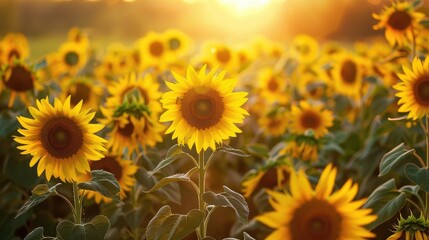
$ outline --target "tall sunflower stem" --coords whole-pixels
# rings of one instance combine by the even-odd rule
[[[427,115],[425,115],[425,126],[424,130],[425,134],[426,150],[426,169],[429,165],[429,133],[428,129],[429,125],[429,120]],[[426,192],[425,195],[425,206],[426,218],[428,218],[429,216],[429,208],[428,210],[429,204],[429,193]]]
[[[77,224],[81,224],[82,222],[82,207],[81,203],[82,203],[79,197],[79,190],[77,184],[77,182],[73,181],[73,195],[74,205],[75,209],[74,214],[75,223]]]
[[[199,174],[199,201],[199,209],[204,215],[202,222],[200,223],[199,230],[199,234],[201,239],[202,239],[207,236],[206,235],[206,231],[204,222],[206,218],[206,214],[205,210],[206,206],[204,201],[203,199],[203,195],[205,192],[205,180],[206,170],[204,160],[204,152],[202,149],[199,154],[199,168],[198,166]]]

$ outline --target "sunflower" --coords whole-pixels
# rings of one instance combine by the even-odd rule
[[[429,222],[422,216],[425,215],[421,213],[421,217],[417,218],[412,214],[405,219],[401,215],[398,221],[398,225],[395,226],[395,233],[390,236],[387,240],[397,240],[401,239],[414,240],[429,240]]]
[[[362,89],[363,85],[364,64],[361,58],[358,57],[351,54],[344,53],[336,55],[335,61],[332,67],[332,75],[335,87],[336,92],[351,97],[355,98],[359,97]]]
[[[257,57],[263,57],[269,58],[278,59],[284,54],[285,50],[284,46],[280,43],[278,42],[272,41],[264,37],[259,36],[254,38],[251,41],[251,49],[255,52]]]
[[[277,108],[270,111],[269,112],[258,119],[258,124],[267,136],[268,135],[276,137],[280,136],[284,134],[289,125],[289,121],[290,121],[288,112],[287,112],[282,109],[277,109]]]
[[[266,100],[271,103],[276,102],[281,103],[279,104],[284,104],[288,102],[288,95],[286,92],[287,81],[285,77],[279,73],[274,72],[273,68],[268,67],[260,70],[258,74],[258,89],[260,92],[260,97]]]
[[[41,87],[38,81],[37,75],[35,71],[29,66],[23,62],[17,62],[12,64],[6,64],[4,71],[0,73],[1,78],[0,89],[0,93],[4,90],[10,90],[10,95],[8,105],[9,108],[13,106],[15,99],[17,94],[23,102],[28,105],[29,101],[26,94],[32,93],[36,89]]]
[[[126,193],[130,191],[136,181],[133,175],[137,172],[138,168],[131,160],[124,160],[119,157],[115,155],[108,155],[98,161],[94,161],[90,162],[90,170],[103,170],[112,173],[119,183],[120,187],[120,196],[122,199],[126,197]],[[85,196],[89,199],[95,198],[94,199],[97,204],[103,202],[107,203],[112,201],[112,200],[95,191],[85,191]],[[89,173],[79,176],[79,182],[85,182],[91,180],[91,175],[92,174]]]
[[[318,56],[319,52],[319,45],[317,41],[313,38],[307,35],[298,35],[292,40],[291,49],[291,55],[297,59],[300,63],[305,63],[303,64],[314,62]]]
[[[63,102],[56,98],[53,106],[50,104],[48,98],[37,101],[37,108],[29,106],[29,110],[34,119],[21,116],[17,118],[19,122],[24,128],[17,131],[24,136],[17,136],[13,139],[22,145],[17,148],[23,150],[22,154],[29,154],[33,156],[29,164],[31,168],[38,162],[37,173],[39,177],[44,171],[48,182],[53,176],[67,182],[76,181],[78,175],[90,171],[89,161],[95,161],[104,157],[101,152],[106,150],[103,144],[107,141],[93,133],[100,131],[104,126],[100,124],[89,124],[95,114],[81,108],[83,103],[81,102],[71,109],[70,102],[70,96]]]
[[[305,161],[314,162],[318,160],[318,152],[319,148],[318,143],[315,139],[306,137],[305,136],[301,136],[296,139],[288,142],[284,148],[280,151],[280,154],[285,154],[295,159],[302,160],[300,161]]]
[[[356,196],[358,189],[358,185],[349,180],[338,191],[333,192],[336,175],[336,169],[330,164],[324,170],[319,180],[317,187],[314,191],[303,169],[297,172],[292,171],[290,178],[290,193],[281,193],[273,191],[268,191],[270,197],[270,203],[274,210],[256,217],[256,220],[261,222],[270,227],[276,229],[265,240],[276,240],[280,239],[289,240],[339,240],[352,239],[357,240],[371,238],[375,235],[363,227],[376,219],[376,215],[370,215],[371,209],[358,209],[365,203],[366,199],[351,201]]]
[[[169,43],[164,35],[154,32],[149,32],[142,38],[137,41],[136,44],[140,50],[144,59],[145,67],[154,67],[158,69],[164,69],[168,64],[171,60],[171,53],[169,49]]]
[[[86,33],[81,29],[76,27],[72,27],[68,32],[67,37],[68,41],[77,43],[81,45],[86,48],[87,47],[89,46],[89,39]]]
[[[60,95],[60,99],[65,99],[69,96],[71,96],[71,106],[76,106],[82,99],[84,108],[90,108],[96,110],[99,106],[100,99],[103,93],[103,89],[99,86],[95,84],[93,79],[82,77],[74,77],[76,78],[71,78],[63,82],[63,88]]]
[[[242,185],[243,189],[242,191],[244,197],[249,198],[253,193],[257,192],[262,188],[266,189],[281,188],[289,181],[290,173],[290,166],[285,163],[274,162],[270,162],[255,171],[250,172],[244,179]]]
[[[416,35],[416,31],[420,30],[423,27],[418,23],[426,16],[422,13],[416,12],[412,5],[413,3],[410,1],[406,1],[402,2],[396,1],[398,2],[393,2],[391,6],[385,7],[381,14],[373,14],[373,18],[380,21],[372,27],[376,30],[386,28],[385,32],[385,36],[390,45],[394,46],[396,44],[400,46],[404,46],[408,43],[412,42]]]
[[[245,116],[249,113],[241,107],[247,100],[247,92],[232,92],[237,80],[231,79],[224,79],[225,71],[215,75],[217,69],[214,69],[207,74],[205,65],[197,74],[193,68],[189,66],[187,71],[186,78],[174,73],[173,74],[178,83],[166,82],[167,86],[173,91],[166,92],[162,97],[161,101],[166,111],[160,117],[161,122],[172,122],[165,134],[174,132],[172,138],[177,138],[180,144],[187,144],[191,149],[195,143],[197,152],[210,148],[216,150],[216,145],[230,137],[234,137],[242,131],[234,124],[243,122]]]
[[[47,60],[52,72],[53,76],[58,76],[62,74],[67,74],[74,75],[86,65],[88,57],[87,49],[82,45],[75,42],[66,42],[61,45],[58,52],[48,56]]]
[[[230,47],[225,44],[217,42],[207,42],[203,47],[203,57],[207,62],[209,67],[213,68],[218,66],[223,69],[227,70],[231,73],[235,71],[239,65],[239,60],[237,55],[235,51]]]
[[[177,29],[169,29],[163,33],[164,38],[165,38],[168,43],[168,48],[169,52],[173,54],[176,58],[187,54],[190,49],[191,42],[190,37],[181,31]]]
[[[297,105],[292,105],[291,114],[291,120],[292,118],[291,127],[291,132],[299,135],[306,134],[309,130],[313,131],[314,137],[318,138],[322,137],[328,133],[328,128],[333,125],[333,113],[329,110],[324,109],[321,104],[311,104],[306,101],[302,101]]]
[[[29,51],[29,46],[27,38],[23,35],[18,33],[8,33],[2,40],[0,43],[1,52],[2,52],[0,56],[1,56],[0,63],[8,63],[12,64],[15,59],[18,60],[25,60],[29,55],[30,49]]]
[[[299,80],[293,82],[297,82],[297,88],[300,95],[304,97],[304,99],[312,99],[316,100],[320,99],[324,96],[325,96],[327,88],[327,84],[323,79],[318,77],[318,74],[316,74],[312,72],[305,72],[301,74],[300,73]]]
[[[147,105],[151,113],[155,115],[159,114],[162,110],[162,106],[159,102],[159,98],[160,98],[162,94],[159,90],[160,85],[156,82],[155,77],[149,74],[143,76],[133,73],[121,77],[118,81],[111,83],[108,89],[111,96],[109,96],[106,102],[107,107],[114,108],[119,105],[123,104],[127,97],[134,94],[140,95],[143,100],[145,105]]]
[[[412,67],[411,68],[404,66],[403,67],[404,74],[397,74],[402,81],[394,86],[395,89],[399,91],[395,94],[399,98],[398,105],[400,105],[398,112],[408,112],[408,118],[415,120],[421,118],[429,113],[429,58],[426,58],[423,63],[419,58],[415,58],[412,63]]]

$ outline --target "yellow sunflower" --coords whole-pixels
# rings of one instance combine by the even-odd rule
[[[298,35],[292,40],[291,49],[291,55],[296,58],[297,58],[300,63],[310,63],[315,61],[318,56],[319,52],[319,45],[317,41],[313,38],[307,35]]]
[[[87,49],[83,45],[73,42],[66,42],[61,45],[58,52],[48,56],[47,60],[53,75],[58,76],[62,74],[67,74],[74,75],[86,65],[88,57]]]
[[[274,72],[274,71],[271,67],[267,67],[260,70],[258,74],[258,89],[260,92],[260,97],[266,100],[271,103],[276,102],[280,104],[286,104],[288,101],[288,94],[286,94],[287,80],[284,76],[279,73]]]
[[[190,37],[181,31],[177,29],[169,29],[163,33],[164,36],[168,44],[168,49],[176,58],[179,57],[186,55],[189,51],[190,49],[191,41]]]
[[[284,109],[275,109],[271,111],[269,111],[269,112],[258,119],[258,124],[262,130],[263,130],[264,134],[275,137],[282,136],[286,131],[289,125],[290,120],[288,112],[283,110]]]
[[[142,38],[138,40],[136,44],[142,53],[144,59],[144,63],[146,67],[154,67],[158,69],[163,69],[167,66],[170,61],[172,56],[169,47],[169,43],[164,35],[154,32],[149,32]]]
[[[23,35],[18,33],[8,33],[2,40],[0,43],[1,52],[0,57],[1,55],[0,63],[10,63],[12,64],[15,59],[18,60],[25,60],[29,55],[30,50],[27,38]]]
[[[289,141],[286,145],[280,152],[280,154],[285,154],[295,159],[302,160],[300,161],[305,161],[314,162],[318,160],[318,151],[319,149],[317,141],[313,139],[309,138],[310,139],[305,139],[301,137],[301,138],[293,140],[294,141]]]
[[[416,32],[422,28],[419,23],[425,16],[424,13],[416,12],[412,5],[413,3],[410,1],[397,1],[392,3],[392,5],[388,7],[386,6],[383,11],[379,14],[373,14],[373,18],[380,21],[372,27],[376,30],[386,28],[385,32],[385,36],[390,45],[394,46],[396,44],[403,46],[413,41],[416,36]]]
[[[1,74],[0,92],[6,90],[10,90],[10,95],[8,105],[9,108],[13,106],[15,98],[17,94],[27,106],[29,103],[27,96],[28,94],[33,93],[34,90],[40,88],[41,86],[37,80],[37,75],[32,68],[23,62],[17,62],[12,64],[6,64],[5,70]]]
[[[357,98],[360,96],[363,84],[364,65],[361,59],[351,54],[344,53],[336,55],[335,61],[332,67],[332,75],[335,87],[336,92],[350,97]]]
[[[394,86],[394,88],[399,91],[395,95],[399,98],[398,105],[400,105],[398,112],[408,112],[408,118],[412,118],[414,120],[421,118],[429,113],[429,58],[426,58],[423,63],[419,58],[415,58],[412,63],[412,67],[411,68],[404,66],[403,67],[404,74],[397,74],[402,81]]]
[[[422,215],[418,218],[412,214],[405,219],[401,215],[397,225],[395,225],[395,232],[386,240],[398,240],[402,239],[411,240],[429,240],[429,235],[428,231],[429,229],[429,222],[424,218],[423,213],[419,213]]]
[[[98,109],[102,94],[103,94],[103,89],[95,83],[93,79],[82,77],[78,77],[74,78],[63,80],[61,95],[60,93],[60,99],[63,100],[70,96],[71,96],[71,106],[76,106],[82,99],[84,108],[90,108],[94,110]]]
[[[238,68],[239,64],[239,60],[237,55],[235,51],[230,47],[225,44],[217,42],[207,42],[203,47],[203,57],[211,68],[218,67],[222,69],[227,70],[231,75]]]
[[[73,42],[80,44],[85,48],[89,46],[89,39],[86,33],[81,29],[77,27],[72,27],[68,32],[67,37],[68,41]]]
[[[120,196],[123,200],[126,196],[126,193],[130,191],[136,181],[133,175],[137,172],[138,168],[131,160],[124,160],[119,157],[115,155],[108,155],[98,161],[94,161],[90,162],[90,170],[103,170],[112,173],[119,183],[120,187]],[[103,202],[107,203],[112,201],[111,199],[104,196],[98,192],[94,191],[85,191],[85,196],[89,199],[95,198],[94,199],[97,204]],[[79,182],[85,182],[91,180],[91,175],[92,174],[89,173],[79,176]]]
[[[324,96],[325,96],[327,88],[327,83],[322,79],[324,78],[319,78],[318,74],[316,74],[312,72],[305,72],[301,74],[300,74],[296,82],[297,82],[297,89],[300,95],[305,99],[312,99],[316,100],[320,99]]]
[[[214,69],[207,74],[205,65],[197,74],[191,66],[189,66],[185,77],[173,73],[177,83],[166,82],[167,86],[172,90],[163,94],[161,101],[166,112],[161,115],[160,122],[172,122],[165,134],[174,132],[172,138],[177,138],[179,144],[187,144],[191,149],[195,143],[197,153],[209,148],[216,150],[216,144],[219,144],[230,137],[234,137],[242,131],[234,124],[243,122],[245,116],[249,113],[241,107],[247,100],[247,92],[232,92],[236,83],[236,79],[224,79],[226,71],[216,74],[216,69]]]
[[[48,98],[37,101],[37,108],[29,106],[29,110],[34,119],[20,116],[17,119],[24,129],[17,130],[24,136],[17,136],[13,139],[22,145],[17,148],[23,150],[22,154],[29,154],[33,156],[29,164],[31,168],[38,162],[37,173],[39,177],[44,171],[48,182],[52,176],[59,178],[63,181],[76,181],[78,175],[90,171],[89,161],[93,161],[98,160],[104,157],[102,153],[106,150],[104,146],[106,140],[94,134],[102,129],[105,125],[89,123],[96,113],[89,113],[89,110],[81,109],[82,103],[77,104],[73,109],[70,105],[70,96],[62,103],[59,99],[55,99],[54,105],[50,104]]]
[[[306,134],[310,130],[312,130],[315,138],[319,138],[322,137],[328,133],[328,128],[333,125],[333,113],[329,110],[324,109],[322,104],[311,104],[306,101],[302,101],[297,105],[292,105],[291,112],[291,132],[299,135]]]
[[[352,239],[357,240],[371,238],[375,237],[375,235],[363,227],[378,218],[374,215],[370,215],[372,209],[359,209],[366,201],[366,199],[352,201],[358,190],[358,185],[349,180],[337,191],[333,192],[336,175],[336,169],[329,164],[324,170],[315,189],[313,189],[304,171],[291,172],[290,181],[290,193],[281,193],[273,191],[268,191],[270,197],[270,203],[274,210],[256,217],[256,220],[274,229],[276,229],[265,240],[318,240],[322,239],[327,240],[341,240]]]

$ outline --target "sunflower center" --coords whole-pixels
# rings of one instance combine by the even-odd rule
[[[341,72],[340,73],[343,80],[347,83],[352,84],[355,82],[357,73],[357,68],[356,64],[352,61],[351,60],[347,60],[342,64],[341,68]]]
[[[172,38],[170,39],[169,40],[169,46],[171,50],[176,50],[180,48],[181,44],[180,40],[176,38]]]
[[[114,176],[118,181],[121,179],[122,175],[122,167],[117,161],[116,157],[111,156],[107,156],[98,161],[90,161],[90,166],[91,170],[103,170],[112,173]]]
[[[19,65],[15,65],[10,69],[11,73],[9,79],[3,79],[4,84],[10,89],[18,92],[22,92],[30,90],[34,88],[34,81],[33,76],[30,70],[29,70],[23,66]]]
[[[20,57],[20,54],[18,50],[17,49],[13,49],[9,52],[8,57],[8,59],[11,60],[16,58],[17,59],[21,58]]]
[[[180,110],[184,119],[193,127],[200,129],[204,129],[209,128],[213,126],[219,122],[222,117],[223,112],[225,107],[222,98],[219,93],[215,90],[210,88],[200,87],[201,88],[191,89],[185,94],[181,102]]]
[[[318,114],[312,111],[305,111],[301,117],[300,121],[303,127],[307,129],[315,129],[319,127],[321,123],[321,120]]]
[[[304,56],[309,54],[310,52],[310,47],[308,45],[304,44],[300,45],[298,45],[297,48],[298,52],[302,54],[300,55],[304,55]]]
[[[304,203],[296,209],[291,220],[289,229],[291,230],[292,240],[332,240],[339,239],[341,230],[341,224],[342,218],[334,206],[324,200],[312,199]]]
[[[216,57],[219,61],[223,63],[227,63],[230,59],[231,58],[231,54],[229,50],[227,49],[218,49],[218,51],[216,51]]]
[[[65,63],[70,66],[74,66],[78,63],[79,59],[79,55],[75,52],[74,51],[70,51],[65,54],[64,59]]]
[[[429,75],[425,75],[425,76],[420,77],[415,83],[413,87],[413,93],[418,104],[425,106],[429,106]]]
[[[81,83],[77,83],[75,87],[76,87],[74,94],[72,94],[71,100],[71,104],[73,105],[77,105],[82,99],[85,102],[90,98],[91,90],[89,86],[85,84]]]
[[[403,11],[396,11],[390,15],[388,21],[387,20],[388,26],[400,31],[404,30],[408,28],[412,21],[412,19],[410,15],[407,12]]]
[[[164,51],[164,47],[162,43],[159,41],[156,41],[152,42],[149,46],[149,50],[152,56],[154,56],[158,57],[162,55]]]
[[[134,126],[131,122],[130,120],[124,127],[120,127],[118,128],[118,132],[122,135],[126,137],[130,137],[132,134],[134,130]]]
[[[72,156],[77,153],[83,144],[83,135],[82,131],[78,125],[72,120],[66,117],[58,117],[50,120],[44,125],[41,131],[41,140],[42,144],[46,151],[54,157],[59,158],[68,158]]]
[[[267,86],[270,91],[274,92],[278,90],[279,86],[279,85],[275,78],[273,76],[268,82]]]

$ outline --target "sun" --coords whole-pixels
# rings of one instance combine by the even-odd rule
[[[268,5],[273,1],[271,0],[222,0],[218,0],[219,3],[224,6],[232,8],[238,12],[247,12],[258,9],[262,8]]]

